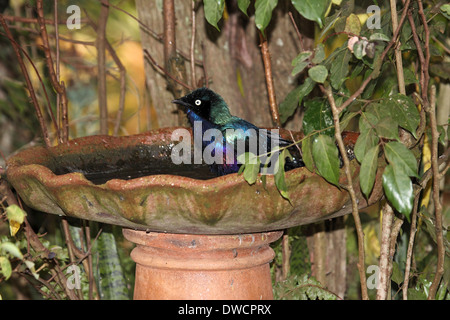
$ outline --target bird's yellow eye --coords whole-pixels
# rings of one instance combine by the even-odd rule
[[[200,101],[202,100],[198,99],[196,100],[195,101],[195,105],[200,106],[202,102]]]

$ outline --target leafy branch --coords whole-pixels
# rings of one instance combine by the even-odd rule
[[[357,16],[343,7],[337,8],[328,1],[315,1],[315,6],[309,6],[309,1],[292,1],[292,6],[305,18],[316,22],[322,30],[319,43],[314,50],[304,50],[301,34],[290,14],[300,42],[301,51],[292,61],[292,76],[303,78],[303,82],[288,94],[279,106],[280,122],[285,123],[301,105],[305,107],[302,125],[304,137],[294,144],[301,145],[303,159],[307,168],[318,173],[329,182],[338,186],[339,172],[338,150],[342,156],[344,172],[349,183],[345,187],[352,201],[352,211],[358,235],[359,253],[359,266],[363,299],[368,298],[365,282],[364,247],[364,236],[359,218],[356,191],[351,183],[349,163],[341,133],[348,125],[356,126],[360,132],[353,151],[360,166],[359,184],[362,193],[367,199],[371,195],[377,174],[382,172],[382,183],[384,194],[387,200],[386,213],[392,207],[394,214],[401,217],[391,224],[387,215],[382,232],[384,237],[383,270],[384,291],[379,292],[378,299],[385,299],[392,267],[386,264],[386,257],[394,255],[394,244],[404,218],[412,223],[411,236],[415,233],[418,205],[424,180],[434,179],[432,184],[437,255],[436,272],[430,286],[429,298],[434,298],[439,288],[444,271],[445,244],[444,239],[443,212],[440,196],[439,183],[449,166],[448,160],[444,160],[443,168],[439,169],[439,144],[445,145],[444,127],[438,125],[436,118],[436,89],[433,85],[429,91],[431,57],[440,55],[432,50],[431,39],[448,55],[448,50],[438,38],[439,32],[443,33],[442,21],[450,19],[449,5],[441,5],[438,12],[425,7],[421,0],[412,5],[410,0],[403,0],[398,17],[396,0],[390,1],[390,14],[379,16],[379,26],[374,30],[360,22]],[[255,1],[255,25],[263,34],[269,23],[278,1]],[[430,145],[431,155],[430,170],[421,173],[419,165],[426,144]],[[217,27],[223,11],[215,12],[205,4],[213,1],[204,0],[207,20]],[[327,55],[325,49],[331,38],[345,34],[349,38]],[[252,183],[256,182],[255,167],[250,167],[245,163],[242,169],[246,180]],[[251,1],[238,1],[239,9],[246,14]],[[311,99],[315,87],[319,87],[324,96]],[[410,56],[405,59],[404,52],[412,52]],[[403,291],[405,299],[408,288],[404,286]],[[390,69],[392,64],[395,71],[393,76]],[[350,81],[354,86],[349,89]]]

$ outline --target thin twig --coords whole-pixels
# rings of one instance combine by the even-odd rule
[[[113,134],[117,137],[119,130],[121,121],[124,110],[125,105],[126,89],[126,70],[121,61],[108,41],[106,41],[106,46],[114,61],[119,69],[120,79],[120,90],[119,107],[117,112],[115,125]]]
[[[404,276],[404,280],[402,286],[403,300],[407,300],[409,281],[411,268],[411,264],[413,252],[414,241],[416,233],[416,227],[417,215],[418,205],[420,198],[417,194],[414,199],[414,203],[413,210],[411,216],[411,222],[410,233],[406,257],[405,269]]]
[[[263,35],[261,31],[259,31],[261,52],[262,54],[265,73],[265,77],[266,81],[267,91],[269,99],[269,104],[273,122],[280,128],[281,125],[276,98],[273,77],[272,71],[270,54],[268,46],[268,41]]]
[[[163,37],[159,34],[150,28],[139,19],[133,15],[121,8],[113,4],[109,3],[109,6],[114,9],[119,11],[127,15],[137,22],[146,32],[156,40],[160,42],[163,42]],[[176,51],[178,54],[188,61],[190,61],[190,55],[182,51],[177,48]],[[196,65],[201,66],[203,62],[196,59],[194,60]],[[106,3],[106,0],[97,0],[103,3]]]
[[[190,56],[191,64],[190,62],[191,72],[191,86],[194,87],[198,84],[196,84],[195,65],[195,54],[194,56],[195,50],[195,45],[196,25],[196,18],[195,7],[196,3],[195,0],[191,0],[191,25],[192,23],[191,30],[191,41],[190,52]]]
[[[47,104],[47,109],[57,134],[57,136],[59,132],[57,123],[53,113],[49,97],[47,91],[46,87],[38,70],[35,64],[25,49],[24,49],[13,39],[8,39],[11,41],[15,43],[18,47],[22,53],[27,59],[35,72],[36,76],[37,76],[42,88]],[[7,35],[1,32],[0,33],[0,34],[6,36],[7,38]],[[58,139],[59,141],[59,137],[58,135]]]
[[[108,116],[107,97],[106,74],[106,56],[105,52],[106,42],[106,26],[108,18],[109,12],[109,1],[103,1],[101,5],[99,20],[97,27],[97,37],[96,42],[97,50],[98,84],[98,97],[100,120],[100,134],[108,135]]]
[[[34,107],[43,135],[44,141],[49,148],[51,145],[46,124],[42,114],[40,108],[33,86],[31,81],[26,67],[20,53],[20,48],[17,43],[14,39],[2,14],[0,14],[0,21],[5,31],[6,36],[10,41],[12,45],[20,66],[23,75]]]
[[[61,102],[61,95],[57,93],[56,100],[57,116],[58,126],[56,129],[58,133],[58,138],[60,143],[66,143],[68,140],[68,127],[67,122],[68,124],[67,111],[67,104],[63,105]],[[59,84],[60,82],[60,52],[59,41],[58,18],[58,7],[57,0],[54,0],[54,18],[55,22],[54,26],[55,30],[56,58],[56,79]],[[64,87],[64,84],[61,85]]]
[[[119,131],[125,105],[126,89],[126,82],[127,74],[126,69],[110,42],[105,38],[104,40],[105,44],[105,48],[110,54],[114,62],[119,70],[119,78],[120,88],[119,105],[114,126],[113,136],[117,136]],[[88,17],[88,21],[92,28],[96,30],[98,29],[98,25],[92,20],[86,12],[86,14]],[[84,42],[81,44],[90,45],[94,44],[96,43]],[[104,71],[108,74],[108,69]],[[111,122],[108,118],[107,122],[109,123]],[[115,79],[117,78],[113,76]]]
[[[202,66],[203,71],[204,83],[205,87],[207,87],[209,86],[208,71],[207,73],[206,52],[205,47],[203,42],[201,43],[202,51],[202,55],[203,59]]]
[[[394,53],[395,51],[396,63],[395,61],[397,72],[398,87],[400,93],[405,95],[406,93],[404,77],[402,57],[402,53],[400,49],[400,45],[402,44],[398,40],[395,46]],[[396,5],[396,0],[390,0],[391,17],[392,25],[393,30],[396,30],[398,27],[398,19]]]
[[[144,49],[144,52],[146,56],[150,61],[152,65],[165,75],[172,79],[174,81],[187,89],[187,90],[191,91],[194,89],[191,86],[178,79],[173,76],[164,68],[159,65],[150,54],[147,49]]]
[[[46,25],[44,15],[43,4],[43,0],[37,0],[36,5],[38,15],[37,16],[37,20],[39,25],[43,47],[44,52],[46,61],[46,65],[49,73],[51,83],[53,87],[59,96],[59,98],[62,108],[62,120],[63,124],[62,127],[63,134],[61,139],[65,142],[68,140],[68,128],[67,103],[67,98],[65,86],[63,82],[59,82],[59,80],[56,74],[53,62]]]
[[[16,16],[3,15],[4,19],[7,21],[13,22],[32,23],[38,23],[38,19],[36,18],[32,18]],[[54,25],[55,23],[55,21],[54,20],[46,19],[44,20],[45,24]],[[57,22],[59,24],[64,25],[68,24],[66,20],[62,20]]]
[[[424,102],[425,77],[425,69],[424,69],[426,62],[422,47],[416,28],[413,16],[412,15],[412,11],[408,9],[408,19],[411,29],[413,40],[417,49],[417,52],[420,64],[420,74],[419,79],[421,95],[422,103]],[[425,95],[427,95],[427,92],[425,92]]]
[[[302,52],[304,51],[303,38],[299,30],[292,13],[290,12],[288,13],[292,23],[295,29],[297,36],[299,40],[300,50]]]
[[[350,164],[342,137],[341,133],[339,117],[340,114],[339,109],[336,105],[330,86],[326,88],[322,85],[318,86],[325,95],[326,95],[331,107],[335,129],[335,136],[344,165],[344,169],[347,179],[348,184],[346,188],[350,196],[352,205],[352,214],[354,221],[357,234],[358,242],[359,261],[357,265],[359,271],[361,287],[361,292],[363,300],[369,300],[368,296],[366,280],[365,267],[364,233],[359,215],[357,197],[352,182],[352,176],[350,168]]]
[[[417,0],[419,8],[418,12],[421,19],[424,33],[425,63],[423,66],[423,74],[424,78],[422,92],[422,97],[424,105],[426,111],[429,105],[428,95],[429,75],[428,68],[429,70],[430,56],[430,47],[429,49],[430,32],[428,27],[428,23],[423,9],[422,0]]]
[[[38,21],[40,29],[42,39],[43,43],[43,47],[46,60],[50,78],[52,84],[55,89],[58,93],[63,94],[63,90],[57,78],[50,49],[50,45],[48,40],[48,36],[44,17],[43,2],[42,0],[37,0],[36,4],[38,16]]]
[[[431,146],[431,165],[433,176],[433,182],[432,186],[433,192],[433,199],[435,210],[435,225],[437,248],[437,263],[435,276],[430,287],[428,299],[434,299],[440,283],[444,270],[445,248],[443,239],[442,210],[442,206],[439,195],[440,191],[439,169],[438,158],[438,145],[439,133],[437,130],[437,123],[435,110],[436,108],[436,88],[433,84],[431,87],[430,101],[429,116],[430,120],[432,141]]]
[[[54,263],[55,263],[55,267],[50,269],[50,272],[58,283],[58,284],[65,292],[69,299],[74,300],[79,300],[79,297],[75,294],[73,290],[69,289],[67,285],[68,283],[67,279],[63,273],[59,265],[58,264],[56,259],[53,259]],[[42,244],[38,236],[34,232],[28,222],[26,217],[24,221],[26,236],[27,240],[28,240],[33,248],[37,252],[41,252],[48,257],[51,252]]]

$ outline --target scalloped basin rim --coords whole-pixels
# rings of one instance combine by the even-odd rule
[[[76,172],[57,175],[45,165],[62,155],[73,155],[81,159],[88,155],[96,155],[105,152],[116,152],[120,148],[157,148],[156,157],[169,154],[174,144],[170,137],[175,127],[155,130],[142,134],[122,137],[102,136],[92,136],[74,139],[67,144],[50,148],[34,147],[20,152],[7,161],[7,178],[28,206],[37,210],[54,214],[64,215],[142,230],[161,232],[203,234],[230,234],[262,232],[276,230],[314,222],[351,213],[351,208],[348,193],[330,184],[319,176],[305,168],[299,168],[286,172],[286,181],[290,202],[282,197],[276,187],[273,177],[268,176],[265,189],[260,181],[250,186],[241,175],[234,174],[203,180],[168,174],[160,174],[145,176],[128,180],[112,179],[103,184],[94,184],[81,173]],[[378,170],[376,183],[368,202],[358,191],[359,207],[364,207],[377,201],[381,196],[381,178],[382,170]],[[354,187],[359,191],[358,179],[359,167],[354,159],[351,163]],[[340,183],[347,184],[342,169]],[[384,164],[380,161],[380,167]]]

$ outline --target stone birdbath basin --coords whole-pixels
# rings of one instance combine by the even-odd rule
[[[174,165],[171,160],[171,152],[176,142],[172,141],[172,132],[177,128],[166,128],[137,135],[123,137],[93,136],[78,138],[52,148],[35,147],[22,151],[7,161],[7,178],[26,204],[30,207],[43,212],[74,217],[122,226],[124,237],[137,244],[130,257],[137,263],[134,299],[272,299],[272,292],[269,265],[275,254],[269,245],[280,237],[283,229],[344,215],[351,212],[351,204],[347,192],[327,183],[324,179],[302,167],[286,172],[286,181],[291,202],[285,200],[276,188],[273,177],[268,175],[265,188],[260,181],[250,186],[241,175],[234,174],[218,177],[212,176],[206,165]],[[378,176],[371,198],[367,201],[358,193],[360,207],[365,207],[381,198],[381,183]],[[354,159],[351,164],[356,190],[359,190],[358,180],[359,167]],[[342,171],[340,183],[347,184]]]

